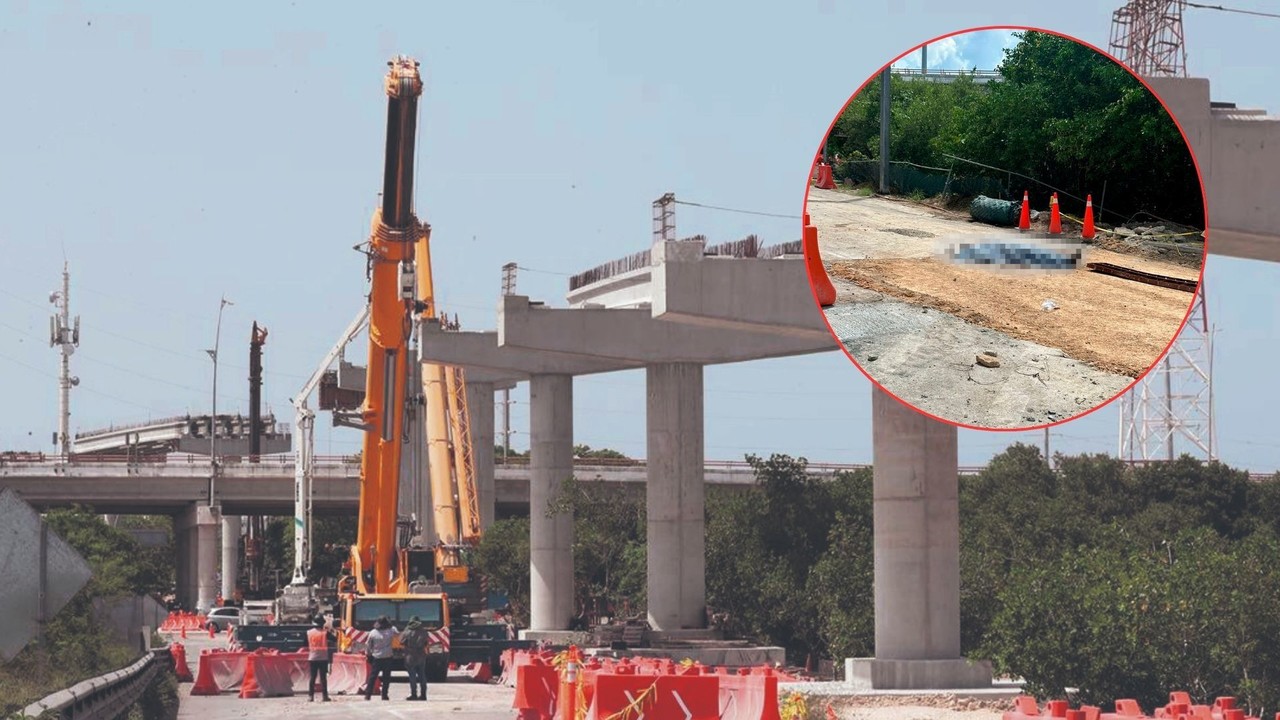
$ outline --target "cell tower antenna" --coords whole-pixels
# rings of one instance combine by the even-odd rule
[[[1187,6],[1187,0],[1131,0],[1113,14],[1109,49],[1111,53],[1141,77],[1164,76],[1186,76],[1186,54],[1184,41],[1183,12]]]
[[[80,331],[80,317],[71,317],[69,300],[70,288],[69,264],[64,260],[64,265],[62,289],[51,293],[49,299],[56,309],[50,321],[50,346],[60,348],[59,400],[59,430],[53,437],[63,459],[69,458],[73,451],[73,438],[70,432],[70,389],[79,385],[79,378],[70,374],[69,359],[79,345]]]

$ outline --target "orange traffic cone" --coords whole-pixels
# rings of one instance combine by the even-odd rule
[[[1083,223],[1082,238],[1087,239],[1093,239],[1096,233],[1094,222],[1093,208],[1090,194],[1087,197]]]
[[[1057,193],[1055,192],[1052,196],[1050,201],[1051,215],[1049,226],[1049,234],[1061,234],[1062,230],[1061,225],[1060,211],[1058,201]]]
[[[1021,206],[1021,211],[1018,228],[1025,231],[1030,229],[1030,222],[1029,191],[1024,190],[1024,197]]]
[[[573,720],[577,717],[576,708],[577,693],[579,682],[580,658],[576,646],[571,645],[568,651],[563,673],[561,677],[556,699],[556,705],[558,720]]]
[[[821,307],[828,307],[834,305],[836,298],[836,291],[827,274],[819,253],[817,238],[817,229],[814,225],[804,226],[802,244],[803,252],[811,286]]]

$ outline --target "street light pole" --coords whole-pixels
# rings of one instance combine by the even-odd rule
[[[218,351],[220,340],[220,328],[224,307],[235,304],[223,297],[221,297],[215,333],[215,347],[211,350],[206,350],[213,362],[212,399],[210,430],[210,453],[211,473],[208,494],[208,503],[210,507],[217,506],[215,493],[218,464],[217,455],[217,415],[216,408],[217,386]]]

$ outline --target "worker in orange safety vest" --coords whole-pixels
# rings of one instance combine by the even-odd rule
[[[331,648],[337,643],[332,630],[326,627],[325,618],[317,616],[314,620],[314,627],[307,632],[308,648],[308,656],[310,671],[308,689],[309,702],[314,702],[315,684],[319,678],[322,692],[322,701],[327,702],[331,701],[328,693],[327,680],[331,655]]]

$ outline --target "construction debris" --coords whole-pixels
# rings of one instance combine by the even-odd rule
[[[1018,224],[1022,206],[1020,201],[1005,201],[980,195],[971,201],[969,208],[970,215],[973,219],[990,224],[1005,227],[1014,227]]]
[[[1096,272],[1160,287],[1195,293],[1198,286],[1198,280],[1191,280],[1141,271],[1108,263],[1095,263],[1087,263],[1087,269]]]
[[[986,351],[976,356],[976,360],[979,365],[990,368],[995,368],[1000,366],[1000,362],[995,352],[991,351]]]

